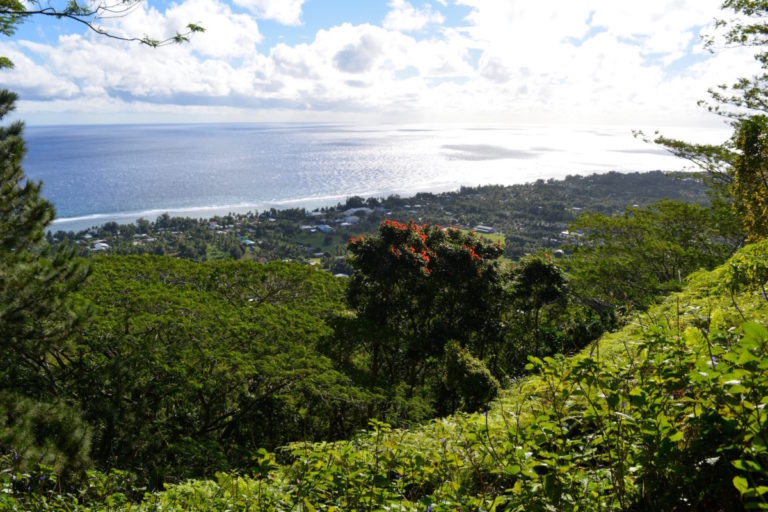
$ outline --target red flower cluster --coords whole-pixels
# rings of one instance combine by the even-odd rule
[[[464,250],[468,250],[472,259],[477,261],[480,262],[482,261],[482,257],[476,253],[473,247],[469,247],[465,244],[464,243],[463,248]]]
[[[387,220],[383,221],[381,225],[382,227],[386,226],[391,227],[402,230],[406,230],[407,228],[408,227],[404,224],[393,220]]]

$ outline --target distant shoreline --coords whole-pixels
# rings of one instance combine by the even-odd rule
[[[42,194],[55,205],[58,217],[51,230],[80,230],[110,222],[129,223],[139,218],[152,219],[163,213],[194,218],[275,208],[332,206],[349,196],[384,197],[395,194],[405,197],[421,192],[439,193],[487,184],[513,185],[594,173],[647,171],[660,169],[681,170],[687,163],[614,127],[530,127],[522,125],[492,130],[470,127],[439,127],[430,131],[415,131],[410,127],[327,127],[243,125],[194,126],[113,126],[108,127],[42,128],[28,130],[26,137],[29,149],[23,164],[28,179],[43,182]],[[710,130],[695,139],[713,136]]]
[[[448,187],[441,189],[432,189],[403,191],[398,190],[368,193],[354,193],[315,197],[225,205],[197,206],[170,208],[165,209],[159,208],[141,211],[110,213],[99,213],[55,219],[46,230],[54,233],[58,231],[77,232],[100,226],[110,222],[121,224],[135,223],[139,219],[154,221],[164,213],[174,217],[183,217],[197,219],[208,219],[215,216],[223,216],[230,213],[243,214],[250,212],[256,213],[274,208],[278,210],[293,208],[304,208],[308,210],[326,207],[333,207],[350,197],[357,196],[365,198],[372,197],[378,198],[393,195],[400,195],[404,198],[410,198],[419,193],[441,193],[457,191],[462,187]],[[615,172],[623,174],[658,172],[659,168],[651,170],[614,170],[573,173],[572,175],[584,176],[599,175]],[[531,183],[541,180],[549,180],[564,181],[564,176],[543,176],[534,180],[525,181],[519,184]],[[508,184],[497,184],[490,183],[473,185],[470,187],[497,186],[513,186]],[[680,172],[667,170],[661,172]]]
[[[332,207],[350,197],[357,196],[365,198],[372,197],[386,197],[392,195],[401,195],[405,192],[394,190],[377,193],[352,193],[329,196],[301,198],[225,205],[196,206],[169,208],[165,209],[159,208],[141,211],[110,213],[98,213],[72,217],[58,218],[54,220],[48,230],[53,232],[61,230],[66,231],[79,231],[113,222],[120,224],[133,223],[140,219],[151,221],[166,213],[173,217],[206,218],[225,215],[229,213],[238,213],[259,212],[273,208],[279,210],[291,208],[304,208],[309,210],[325,207]],[[460,186],[441,189],[412,190],[407,192],[409,197],[422,192],[441,193],[459,190]]]

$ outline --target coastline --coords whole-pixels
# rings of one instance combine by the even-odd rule
[[[183,217],[197,219],[206,219],[216,216],[222,216],[230,213],[243,214],[250,212],[256,213],[271,209],[282,210],[293,208],[304,208],[311,211],[316,208],[333,207],[351,197],[356,196],[364,198],[373,197],[378,198],[398,195],[404,198],[409,198],[421,193],[440,193],[457,191],[464,186],[474,187],[481,186],[507,186],[531,183],[540,180],[550,180],[563,181],[567,175],[543,176],[517,183],[480,183],[456,186],[434,187],[403,189],[391,189],[379,191],[355,192],[333,195],[241,203],[164,208],[155,208],[147,210],[88,214],[78,216],[58,218],[53,220],[47,231],[54,233],[59,231],[78,232],[102,226],[110,222],[121,224],[135,223],[139,219],[154,221],[164,213],[174,217]],[[616,172],[622,174],[655,172],[660,169],[650,169],[646,170],[596,170],[584,172],[574,172],[569,175],[586,176]],[[662,172],[678,172],[671,170],[665,170]]]
[[[203,218],[224,214],[301,207],[309,209],[332,206],[352,196],[368,197],[409,196],[422,192],[438,193],[491,184],[506,186],[614,171],[622,173],[685,169],[686,162],[632,137],[629,131],[617,128],[537,127],[509,126],[490,131],[469,127],[443,127],[425,131],[405,127],[321,126],[283,126],[276,132],[273,127],[255,124],[202,127],[192,125],[148,127],[114,125],[105,130],[87,126],[64,130],[56,126],[28,130],[29,150],[24,166],[29,179],[43,182],[43,196],[54,204],[58,216],[48,230],[77,231],[111,222],[129,223],[141,218],[152,221],[165,212],[172,216]],[[717,139],[717,130],[702,130],[695,139]]]

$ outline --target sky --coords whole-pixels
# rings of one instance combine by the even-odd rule
[[[19,93],[18,116],[31,124],[284,121],[308,122],[522,124],[526,123],[620,125],[654,129],[672,126],[722,126],[724,121],[697,106],[697,100],[707,97],[707,89],[756,72],[756,64],[746,49],[718,49],[712,54],[703,47],[700,34],[713,33],[714,19],[728,14],[719,10],[720,0],[649,0],[642,2],[607,0],[196,0],[148,1],[138,2],[127,16],[96,20],[101,27],[116,35],[161,38],[171,36],[191,22],[202,25],[206,32],[194,35],[189,43],[156,48],[108,39],[72,21],[35,17],[22,24],[13,37],[0,39],[0,54],[13,59],[16,69],[0,71],[0,84]]]

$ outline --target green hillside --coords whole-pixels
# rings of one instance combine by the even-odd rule
[[[58,508],[72,510],[623,510],[726,510],[764,507],[768,483],[768,459],[765,405],[768,401],[768,304],[764,287],[768,278],[768,241],[746,246],[721,267],[691,275],[683,291],[670,296],[618,332],[607,335],[572,358],[530,358],[535,375],[517,380],[485,413],[453,415],[410,430],[397,430],[377,422],[349,441],[291,444],[272,453],[260,449],[252,460],[252,471],[240,474],[220,473],[214,478],[167,485],[164,492],[148,493],[139,505],[125,503],[127,489],[121,488],[120,473],[96,476],[81,498],[41,495],[14,504],[13,498],[5,497],[5,508]]]
[[[768,302],[762,288],[768,278],[768,242],[745,247],[726,264],[713,271],[693,274],[685,291],[675,294],[619,332],[606,336],[574,358],[532,360],[540,375],[520,380],[485,414],[452,416],[411,431],[390,430],[380,423],[350,442],[292,445],[277,456],[285,462],[271,470],[268,453],[261,460],[263,478],[220,476],[217,481],[191,482],[171,487],[164,493],[146,497],[145,506],[220,510],[248,506],[286,508],[409,510],[463,510],[671,509],[739,509],[743,504],[763,506],[768,480],[764,405],[768,402]]]

